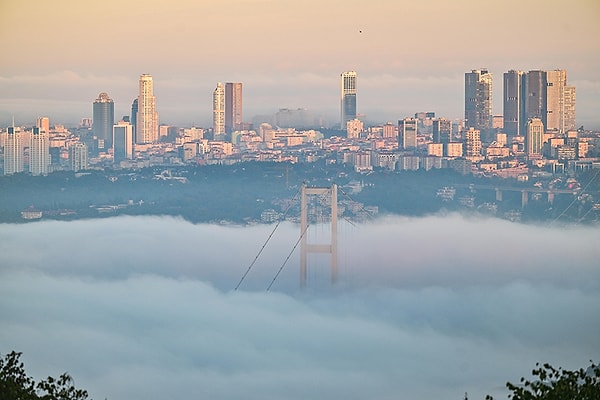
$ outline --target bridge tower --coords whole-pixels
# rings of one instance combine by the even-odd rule
[[[300,283],[301,287],[306,287],[307,273],[307,257],[308,253],[327,253],[331,254],[331,280],[334,284],[337,279],[337,263],[338,259],[337,232],[337,185],[332,183],[331,188],[308,187],[303,183],[301,191],[301,243],[300,266]],[[331,212],[331,238],[329,244],[310,244],[307,239],[308,219],[308,204],[307,195],[325,196],[329,197]]]

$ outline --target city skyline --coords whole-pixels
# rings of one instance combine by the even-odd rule
[[[600,104],[600,45],[594,39],[600,35],[600,29],[594,21],[600,13],[600,5],[586,0],[571,2],[567,10],[558,2],[499,3],[487,5],[483,11],[494,18],[470,19],[471,5],[466,0],[448,4],[435,0],[419,3],[418,17],[399,26],[393,21],[405,6],[395,1],[377,0],[366,7],[360,3],[335,1],[286,5],[268,0],[230,0],[216,4],[196,4],[190,1],[177,1],[168,5],[147,1],[143,12],[138,0],[112,7],[112,0],[101,8],[68,0],[42,6],[11,0],[0,5],[0,44],[11,57],[0,75],[0,123],[8,127],[12,113],[18,121],[29,122],[39,115],[49,115],[51,120],[69,123],[90,116],[89,103],[100,92],[110,93],[115,102],[116,117],[129,114],[129,105],[136,92],[135,78],[143,71],[153,74],[163,122],[169,124],[211,126],[211,93],[217,81],[244,81],[244,114],[248,120],[252,115],[276,112],[280,108],[306,108],[324,115],[328,122],[335,124],[339,118],[339,87],[335,78],[341,71],[356,70],[360,75],[360,112],[367,120],[386,121],[408,116],[418,111],[435,111],[437,115],[460,119],[463,113],[463,79],[465,71],[485,67],[498,77],[510,69],[531,70],[569,70],[569,84],[577,87],[577,123],[591,129],[600,127],[594,116]],[[550,24],[539,47],[532,48],[526,28],[530,14]],[[119,45],[139,28],[137,20],[162,29],[149,30],[149,40],[143,45],[123,48]],[[18,20],[36,20],[36,32],[8,29]],[[495,84],[493,114],[502,114],[502,88]],[[224,19],[228,22],[217,47],[210,35]],[[405,31],[418,31],[419,40],[402,40]],[[104,55],[117,49],[119,62],[107,61]],[[92,31],[89,26],[111,25],[111,30]],[[503,29],[502,20],[524,29]],[[520,4],[520,13],[513,13],[515,4]],[[256,24],[266,16],[268,23]],[[485,35],[472,35],[479,30]]]

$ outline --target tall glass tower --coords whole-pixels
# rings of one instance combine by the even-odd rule
[[[357,94],[357,75],[355,71],[349,71],[341,73],[341,119],[340,128],[345,130],[347,121],[357,118],[356,96]]]
[[[93,131],[98,140],[105,144],[103,146],[100,150],[105,151],[112,147],[112,127],[114,123],[114,103],[107,93],[101,92],[93,104]]]
[[[492,116],[492,74],[485,68],[480,70],[473,70],[469,73],[465,73],[465,110],[466,128],[472,127],[478,130],[487,131],[491,128]]]

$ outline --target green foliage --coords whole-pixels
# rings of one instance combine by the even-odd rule
[[[556,368],[547,363],[541,365],[537,363],[536,368],[532,370],[532,374],[535,379],[529,380],[522,377],[519,384],[514,384],[508,381],[506,385],[510,392],[509,399],[514,400],[600,400],[600,366],[593,363],[586,369],[581,368],[577,370],[572,371],[561,368]],[[486,396],[486,400],[492,400],[492,396]]]
[[[29,376],[25,372],[24,365],[20,360],[21,353],[12,351],[3,358],[0,358],[0,399],[5,400],[85,400],[89,397],[87,391],[74,388],[72,379],[68,374],[64,373],[57,378],[49,377],[37,383]]]

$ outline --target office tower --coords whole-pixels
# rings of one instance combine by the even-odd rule
[[[50,131],[49,117],[38,117],[36,122],[36,126],[43,132],[49,133]]]
[[[34,127],[30,140],[29,159],[29,172],[33,175],[47,175],[50,163],[49,142],[49,134],[45,132],[41,132],[38,127]]]
[[[345,129],[347,121],[357,118],[357,108],[356,104],[357,86],[357,75],[355,71],[350,71],[341,73],[341,123],[340,125],[341,129]]]
[[[215,140],[220,140],[224,139],[225,133],[225,89],[223,84],[219,82],[213,93],[213,134]]]
[[[242,83],[236,82],[227,82],[225,85],[225,132],[230,133],[236,130],[240,130],[242,123]]]
[[[120,121],[115,125],[113,127],[113,162],[116,164],[126,159],[133,159],[133,126],[129,123],[124,121]]]
[[[112,127],[114,123],[114,103],[107,93],[101,92],[93,104],[93,131],[98,140],[104,142],[104,148],[99,150],[107,152],[112,144]]]
[[[24,168],[23,159],[23,147],[21,139],[21,134],[15,129],[14,125],[8,128],[4,143],[4,175],[11,175],[15,173],[23,172]]]
[[[138,105],[138,100],[137,98],[133,100],[131,108],[131,121],[133,132],[133,139],[134,143],[137,143],[136,134],[137,121]]]
[[[87,169],[88,165],[88,150],[86,144],[82,142],[78,142],[73,144],[69,148],[69,160],[70,166],[72,171],[78,171]]]
[[[158,113],[156,110],[156,99],[153,93],[153,83],[152,76],[148,74],[142,74],[139,80],[138,111],[136,121],[136,143],[141,144],[158,142],[159,126],[158,117]]]
[[[546,92],[546,109],[547,117],[544,125],[548,131],[565,132],[564,125],[564,89],[566,85],[566,70],[553,70],[551,71],[546,71],[546,83],[547,87]]]
[[[415,150],[417,146],[417,128],[418,120],[414,118],[407,118],[398,121],[398,148],[401,150]]]
[[[539,70],[532,70],[527,73],[525,81],[526,105],[525,121],[526,121],[532,118],[540,118],[544,123],[546,119],[546,72]]]
[[[432,129],[433,135],[433,143],[448,143],[452,141],[452,121],[444,118],[433,119],[433,125]]]
[[[483,158],[481,154],[482,146],[480,134],[480,130],[470,127],[465,133],[464,150],[465,158],[473,162],[481,161]]]
[[[525,148],[526,154],[529,156],[542,154],[542,150],[544,134],[544,126],[541,118],[533,118],[529,119],[526,125]]]
[[[503,74],[503,128],[504,132],[511,136],[518,136],[522,135],[524,126],[526,98],[525,89],[525,79],[526,75],[523,71],[511,70]]]
[[[486,69],[480,70],[473,70],[469,73],[465,73],[465,111],[466,127],[482,131],[487,131],[491,129],[492,109],[492,74]]]
[[[564,128],[565,132],[577,129],[576,120],[576,111],[575,107],[576,103],[576,88],[573,86],[565,86],[564,91]]]

